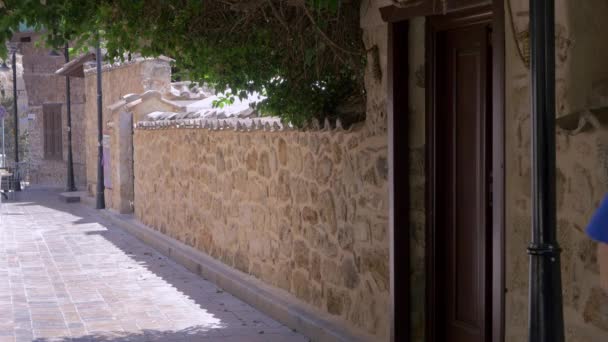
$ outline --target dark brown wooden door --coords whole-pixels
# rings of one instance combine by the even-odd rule
[[[45,159],[61,160],[63,151],[62,142],[62,131],[61,104],[43,104],[43,126],[44,148],[44,155]]]
[[[434,100],[436,111],[435,121],[436,129],[436,184],[434,196],[436,203],[436,243],[435,250],[436,266],[436,329],[437,341],[485,342],[490,340],[491,332],[491,219],[490,203],[491,151],[491,53],[489,41],[489,26],[485,24],[476,24],[464,27],[447,29],[437,33],[436,50],[436,96]]]

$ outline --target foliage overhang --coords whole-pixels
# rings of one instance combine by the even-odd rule
[[[44,28],[46,42],[53,47],[60,47],[69,41],[77,48],[94,46],[99,34],[108,52],[108,58],[122,58],[130,52],[138,52],[145,56],[156,56],[163,54],[173,57],[183,77],[206,83],[220,91],[230,89],[233,95],[241,97],[253,92],[261,92],[268,98],[257,105],[263,114],[277,115],[299,126],[313,118],[321,119],[341,116],[347,122],[361,119],[361,113],[339,114],[337,109],[344,103],[361,103],[364,97],[363,76],[365,56],[359,24],[359,0],[87,0],[0,0],[0,41],[8,41],[23,23],[40,31]],[[6,55],[6,46],[0,44],[0,54]]]

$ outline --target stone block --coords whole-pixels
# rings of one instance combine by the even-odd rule
[[[76,203],[80,202],[81,196],[85,195],[84,194],[83,192],[63,192],[65,193],[60,193],[58,197],[60,201],[67,203]]]
[[[333,261],[329,259],[323,259],[321,266],[321,270],[323,278],[323,281],[337,286],[341,286],[342,280],[338,268],[337,264]]]
[[[289,292],[293,288],[291,287],[292,273],[293,268],[288,262],[284,262],[278,266],[278,272],[276,272],[274,276],[276,279],[274,282],[277,286]]]
[[[583,318],[586,323],[589,323],[595,327],[600,329],[608,333],[608,296],[605,291],[598,287],[594,287],[591,291],[591,293],[587,299],[583,313]]]
[[[326,224],[329,228],[331,233],[335,235],[337,228],[337,222],[336,213],[333,194],[328,190],[321,193],[319,197],[319,202],[320,222]]]
[[[293,273],[292,283],[292,287],[295,295],[300,299],[306,302],[310,301],[311,292],[310,289],[310,285],[307,273],[303,271],[299,270]]]
[[[263,177],[268,178],[271,176],[270,165],[270,160],[269,155],[267,151],[265,151],[260,154],[260,156],[258,164],[258,173]]]
[[[307,269],[309,266],[310,250],[306,244],[303,240],[296,240],[293,245],[293,252],[295,264],[298,268],[299,267]]]
[[[352,251],[353,246],[354,242],[354,229],[351,225],[347,225],[342,227],[338,230],[338,242],[341,249],[347,251]]]
[[[317,224],[318,222],[318,215],[316,211],[315,211],[311,208],[307,206],[302,209],[302,220],[306,223],[313,225]]]
[[[320,256],[318,252],[312,252],[310,272],[311,272],[311,278],[315,281],[319,283],[321,282],[321,277],[322,279],[321,273],[321,269]]]
[[[328,157],[324,157],[317,163],[316,167],[316,171],[315,176],[317,181],[321,184],[326,184],[329,180],[332,175],[333,171],[333,163]]]
[[[327,291],[327,311],[332,314],[340,316],[345,314],[349,311],[350,305],[350,298],[347,292],[342,290],[339,290],[333,287],[329,287]]]
[[[234,260],[234,266],[239,270],[246,273],[249,273],[249,257],[248,253],[244,252],[245,251],[239,249],[235,255]]]
[[[257,164],[258,156],[256,151],[254,150],[247,155],[247,159],[246,161],[247,165],[247,169],[250,171],[254,171],[257,170]]]
[[[362,272],[370,272],[376,283],[379,289],[388,289],[389,281],[388,256],[387,251],[380,251],[369,249],[364,249],[361,254],[359,258]]]
[[[285,166],[287,163],[288,158],[287,151],[287,145],[284,139],[279,137],[278,142],[278,146],[277,150],[278,154],[278,159],[281,166]]]
[[[360,279],[359,275],[359,271],[356,266],[352,257],[346,257],[342,262],[340,268],[340,272],[343,278],[343,284],[349,289],[354,289],[359,285]]]

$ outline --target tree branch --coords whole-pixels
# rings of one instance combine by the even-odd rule
[[[331,46],[335,49],[336,49],[346,54],[355,55],[359,55],[360,53],[352,51],[347,50],[343,48],[337,44],[326,35],[324,31],[320,28],[310,12],[306,6],[303,6],[302,9],[313,25],[317,30],[320,34],[323,39]]]

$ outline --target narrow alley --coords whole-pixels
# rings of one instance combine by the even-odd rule
[[[0,203],[0,341],[265,341],[308,341],[304,337],[256,310],[152,249],[127,233],[107,222],[93,210],[81,204],[67,204],[59,201],[55,191],[30,189],[19,193],[17,200]]]

